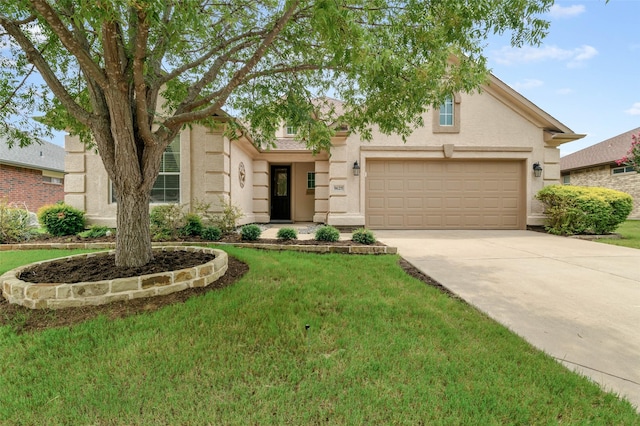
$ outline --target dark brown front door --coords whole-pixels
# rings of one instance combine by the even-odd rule
[[[271,166],[271,221],[291,221],[291,206],[290,183],[290,166]]]

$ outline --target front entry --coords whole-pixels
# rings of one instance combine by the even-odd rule
[[[291,166],[281,166],[271,165],[271,215],[270,217],[272,221],[291,221],[291,202],[290,179]]]

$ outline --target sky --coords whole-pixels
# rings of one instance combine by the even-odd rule
[[[485,51],[492,73],[549,114],[578,134],[586,134],[586,138],[560,145],[561,157],[636,128],[640,126],[640,0],[611,0],[607,3],[603,0],[557,0],[546,18],[551,24],[548,35],[539,47],[510,48],[508,37],[491,39]]]
[[[557,0],[545,18],[551,22],[548,35],[538,47],[511,48],[507,37],[495,37],[489,40],[485,50],[490,68],[494,75],[515,89],[532,102],[578,134],[587,134],[585,138],[561,145],[560,150],[563,156],[631,130],[640,126],[640,0],[567,0]],[[58,132],[52,142],[63,146],[64,136]]]

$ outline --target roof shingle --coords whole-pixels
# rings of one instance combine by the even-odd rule
[[[639,127],[576,152],[563,157],[560,160],[561,171],[566,171],[606,164],[614,163],[626,155],[631,145],[631,135],[640,133],[640,127]]]
[[[10,164],[16,166],[29,168],[64,172],[64,163],[65,151],[63,147],[41,140],[41,144],[35,143],[22,148],[16,145],[9,149],[6,139],[0,137],[0,163]]]

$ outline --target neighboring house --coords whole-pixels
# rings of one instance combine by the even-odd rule
[[[34,212],[44,205],[51,204],[64,200],[64,167],[65,151],[63,147],[43,141],[22,148],[16,145],[9,149],[7,141],[0,138],[0,200],[24,206],[30,211]]]
[[[374,129],[372,142],[363,142],[357,134],[344,130],[338,131],[332,141],[331,155],[325,152],[315,155],[294,139],[295,129],[285,125],[279,131],[277,148],[268,150],[255,147],[248,135],[232,142],[223,135],[222,129],[212,130],[196,126],[185,129],[165,153],[162,170],[152,194],[153,203],[176,202],[187,205],[197,201],[211,203],[214,211],[219,211],[219,196],[241,208],[244,214],[241,223],[294,222],[314,222],[346,227],[364,226],[375,229],[525,229],[527,225],[543,224],[543,206],[533,197],[543,186],[560,182],[559,145],[582,137],[539,108],[492,75],[480,94],[455,94],[442,107],[424,114],[424,126],[416,129],[404,144],[400,136],[387,136]],[[66,139],[66,202],[86,211],[89,222],[115,226],[116,207],[107,175],[98,156],[88,150],[73,136]],[[537,163],[543,168],[541,177],[534,176],[533,166]]]
[[[561,158],[561,167],[562,183],[580,186],[591,186],[604,187],[625,192],[631,195],[634,200],[634,207],[629,217],[640,219],[640,175],[631,166],[618,165],[616,161],[626,156],[632,142],[631,135],[640,134],[640,127],[639,127]]]

